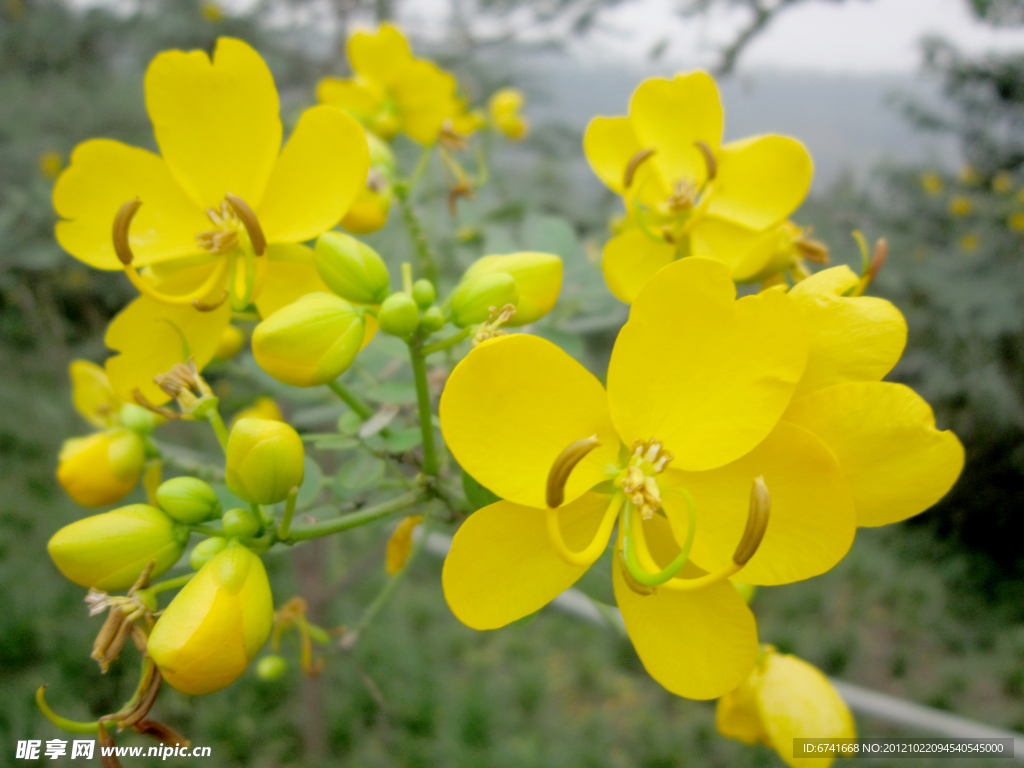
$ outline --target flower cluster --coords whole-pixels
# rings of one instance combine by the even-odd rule
[[[277,609],[262,558],[297,543],[401,515],[385,554],[389,584],[360,621],[341,634],[339,649],[350,651],[433,530],[459,523],[443,572],[443,591],[455,616],[477,630],[497,628],[536,612],[596,565],[612,570],[615,597],[631,639],[648,672],[670,692],[696,699],[718,698],[721,733],[779,749],[810,728],[852,736],[852,720],[825,679],[807,664],[761,645],[743,589],[802,581],[831,569],[848,552],[858,527],[890,524],[925,511],[949,490],[964,464],[956,435],[937,429],[930,406],[908,387],[883,380],[904,352],[907,323],[893,304],[864,294],[886,257],[882,240],[857,274],[843,265],[812,273],[809,264],[827,264],[829,249],[789,219],[808,191],[812,167],[808,152],[794,138],[763,136],[722,144],[722,109],[714,81],[702,71],[644,82],[633,96],[628,117],[594,118],[583,141],[596,175],[622,197],[625,211],[603,253],[608,288],[632,308],[616,339],[604,384],[557,345],[531,332],[559,300],[564,266],[558,253],[526,251],[482,255],[465,268],[442,274],[414,210],[412,193],[436,151],[451,177],[450,207],[487,176],[471,180],[456,157],[486,124],[514,140],[528,132],[521,93],[507,88],[492,95],[486,113],[471,109],[452,75],[414,54],[397,28],[387,24],[349,39],[352,79],[324,78],[283,149],[278,97],[268,68],[251,46],[221,38],[214,53],[171,51],[156,56],[146,75],[146,100],[161,155],[100,139],[79,145],[54,187],[58,240],[73,256],[99,269],[121,270],[141,294],[111,322],[105,341],[117,353],[101,368],[80,360],[71,365],[75,406],[99,432],[67,441],[57,477],[74,499],[89,507],[125,500],[143,475],[147,499],[71,523],[52,536],[48,552],[61,573],[88,590],[93,613],[109,612],[92,653],[104,671],[132,636],[143,654],[139,692],[125,707],[92,723],[71,723],[39,704],[57,725],[106,733],[104,723],[141,728],[162,681],[191,696],[218,691],[239,678],[271,636],[273,652],[256,665],[267,679],[286,673],[289,663],[277,653],[284,631],[298,629],[305,673],[317,674],[311,643],[334,644],[330,632],[309,622],[301,596]],[[209,362],[239,355],[249,336],[254,363],[279,383],[300,388],[328,387],[348,406],[336,433],[300,435],[266,397],[224,426],[218,397],[201,372]],[[321,482],[308,483],[305,440],[331,450],[365,449],[381,471],[347,483],[358,511],[294,525],[296,510],[318,498]],[[379,333],[407,351],[414,397],[374,409],[341,381]],[[159,423],[174,420],[209,422],[224,452],[224,463],[163,480],[162,469],[175,461],[151,435]],[[393,196],[401,202],[420,273],[355,237],[384,226]],[[424,148],[415,170],[405,176],[389,143],[401,134]],[[386,464],[404,493],[370,505]],[[156,583],[187,553],[191,570]],[[453,367],[428,371],[428,358],[441,352]],[[180,589],[161,611],[157,595]],[[737,284],[761,285],[738,299]]]

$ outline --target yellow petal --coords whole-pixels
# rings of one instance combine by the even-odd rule
[[[723,466],[748,452],[769,434],[787,406],[807,360],[807,340],[799,310],[785,293],[769,292],[735,301],[735,288],[726,266],[717,261],[690,257],[663,268],[641,291],[614,346],[608,373],[609,402],[613,420],[625,445],[635,440],[659,439],[674,455],[673,468],[694,471]]]
[[[630,228],[611,239],[605,246],[602,263],[603,272],[609,288],[616,297],[627,303],[634,301],[642,288],[660,269],[674,261],[676,257],[675,246],[654,240],[638,228]]]
[[[53,202],[58,214],[65,219],[56,224],[56,237],[63,248],[80,260],[96,268],[112,270],[123,268],[114,251],[111,233],[115,216],[123,204],[137,197],[143,204],[132,221],[128,239],[137,265],[197,252],[196,234],[211,227],[210,219],[181,189],[160,157],[150,152],[107,139],[93,139],[78,145],[72,154],[69,167],[62,173],[54,188]]]
[[[204,51],[166,51],[153,58],[145,77],[146,104],[162,156],[177,182],[201,208],[218,208],[227,192],[239,196],[254,210],[258,209],[281,145],[282,133],[277,92],[269,69],[256,51],[243,41],[231,38],[219,38],[212,61]]]
[[[717,153],[722,134],[723,117],[718,91],[713,79],[706,72],[696,71],[670,79],[653,78],[643,82],[633,95],[630,107],[630,120],[641,148],[656,148],[656,153],[647,161],[656,167],[667,184],[671,185],[675,180],[687,180],[700,184],[707,176],[706,162],[702,153],[695,146],[695,141],[702,141]]]
[[[331,293],[330,289],[322,281],[313,262],[312,250],[306,246],[295,244],[281,244],[268,247],[267,279],[263,289],[255,301],[261,317],[265,318],[304,295],[316,292]]]
[[[544,510],[500,500],[473,513],[457,531],[443,568],[443,587],[449,607],[460,621],[476,629],[497,628],[537,611],[574,583],[590,566],[569,566],[553,551],[548,538]],[[609,502],[609,496],[590,493],[559,509],[564,541],[577,552],[591,542]]]
[[[754,616],[735,588],[727,580],[693,593],[660,588],[650,595],[637,594],[625,581],[620,563],[616,557],[614,568],[614,590],[630,639],[649,674],[670,692],[692,699],[716,698],[735,688],[751,671],[757,652],[757,634]],[[644,526],[664,526],[666,531],[659,535],[647,534],[648,540],[664,539],[668,526],[658,515]],[[682,574],[688,578],[701,574],[689,565]]]
[[[789,293],[801,308],[805,317],[810,340],[808,363],[797,390],[798,395],[847,381],[877,381],[886,375],[898,361],[906,343],[907,327],[903,316],[893,304],[881,298],[867,296],[843,297],[843,293],[858,283],[859,279],[846,265],[819,272],[797,284]]]
[[[106,359],[105,369],[113,390],[122,399],[133,402],[136,388],[154,404],[166,403],[168,396],[152,382],[156,374],[166,372],[176,363],[184,362],[191,356],[200,370],[212,359],[224,329],[231,320],[231,303],[226,301],[213,311],[201,312],[190,306],[168,306],[142,295],[131,303],[110,322],[105,337],[105,344],[119,354]],[[159,290],[174,294],[179,286],[194,283],[197,273],[205,277],[211,266],[182,271],[159,284]]]
[[[69,367],[69,371],[72,384],[72,395],[75,408],[89,422],[99,427],[113,426],[117,419],[117,415],[122,403],[113,392],[104,370],[92,362],[81,360],[73,360]]]
[[[457,84],[453,76],[429,62],[416,60],[404,70],[400,79],[393,87],[401,118],[403,129],[408,136],[419,143],[426,145],[434,142],[444,121],[456,117],[460,110],[456,96]]]
[[[758,232],[721,219],[705,218],[697,223],[691,234],[691,255],[715,259],[729,266],[732,278],[737,281],[742,280],[750,270],[749,263],[751,252],[756,246],[762,234]]]
[[[353,70],[368,79],[387,85],[393,84],[413,59],[409,45],[399,30],[391,24],[382,24],[375,33],[359,31],[352,35],[348,43],[348,54]]]
[[[768,737],[761,722],[754,688],[750,681],[757,678],[756,672],[737,688],[720,697],[716,705],[716,727],[721,735],[739,740],[751,746],[761,741],[768,742]]]
[[[369,153],[363,129],[355,119],[336,107],[321,105],[305,110],[271,174],[264,199],[256,213],[269,243],[296,242],[312,239],[337,224],[365,186],[369,165]]]
[[[665,507],[677,541],[684,541],[687,529],[687,509],[685,499],[671,488],[679,484],[691,492],[696,506],[697,526],[691,557],[696,564],[708,571],[716,571],[729,565],[746,526],[752,480],[762,475],[772,500],[768,527],[757,552],[735,578],[743,583],[760,585],[783,584],[812,577],[831,569],[846,553],[853,542],[857,521],[850,489],[832,452],[808,430],[783,421],[751,452],[731,464],[706,472],[690,473],[669,469],[661,485]]]
[[[770,653],[765,660],[756,683],[756,698],[761,721],[773,747],[786,763],[794,768],[825,768],[833,762],[831,757],[793,757],[794,738],[853,738],[856,734],[855,724],[849,709],[824,675],[811,665],[791,655]]]
[[[544,509],[547,476],[555,459],[570,443],[597,434],[601,444],[576,466],[565,488],[565,502],[571,502],[605,478],[604,467],[618,457],[619,441],[609,418],[605,391],[596,378],[554,344],[538,337],[518,333],[487,341],[475,349],[458,364],[445,385],[440,404],[440,422],[445,441],[461,466],[478,482],[505,500]]]
[[[920,513],[938,501],[953,486],[963,466],[964,450],[957,437],[950,431],[937,431],[931,406],[905,385],[886,382],[838,384],[795,399],[784,418],[805,427],[825,443],[835,455],[852,491],[859,526],[877,526],[899,521]]]
[[[392,534],[387,543],[385,562],[386,570],[389,575],[393,575],[399,572],[405,565],[413,545],[413,537],[415,529],[423,520],[423,515],[412,515],[403,519]]]
[[[629,162],[642,147],[634,134],[629,118],[625,117],[596,117],[588,124],[584,137],[584,150],[591,167],[599,178],[614,191],[618,193],[623,193],[624,174]]]
[[[801,143],[788,137],[769,135],[751,138],[723,145],[717,155],[718,169],[708,213],[753,229],[763,229],[782,220],[798,207],[806,195],[810,185],[813,169],[810,155]]]
[[[363,80],[342,79],[326,76],[317,86],[318,102],[343,109],[362,121],[369,120],[384,107],[384,93],[380,86]]]

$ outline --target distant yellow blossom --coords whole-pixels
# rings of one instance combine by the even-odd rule
[[[204,19],[212,23],[222,21],[225,17],[225,13],[219,4],[208,0],[200,5],[200,12]]]
[[[967,164],[962,167],[958,174],[958,179],[961,184],[974,186],[979,183],[981,179],[979,174],[971,165]]]
[[[490,114],[496,128],[507,137],[513,140],[518,140],[525,137],[529,129],[529,123],[519,112],[525,100],[523,94],[515,88],[505,88],[496,92],[489,101]]]
[[[977,251],[980,246],[980,239],[978,235],[974,233],[968,233],[961,238],[959,244],[961,249],[967,253],[973,253]]]
[[[996,193],[1005,194],[1011,191],[1013,187],[1013,180],[1011,175],[1006,172],[999,172],[992,178],[992,188]]]
[[[940,194],[944,186],[941,177],[937,174],[933,172],[926,172],[921,175],[921,183],[924,190],[927,194],[932,196]]]
[[[951,215],[958,217],[963,217],[972,213],[974,207],[971,199],[963,195],[954,195],[949,202],[948,209]]]
[[[42,154],[38,160],[38,166],[43,175],[51,179],[56,179],[65,165],[62,156],[53,150]]]
[[[1008,220],[1008,226],[1015,231],[1024,231],[1024,211],[1018,211],[1010,216]]]

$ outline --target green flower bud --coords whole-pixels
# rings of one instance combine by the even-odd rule
[[[225,512],[222,518],[222,527],[226,536],[247,538],[252,537],[261,529],[261,521],[252,511],[244,508],[234,508]]]
[[[118,420],[121,425],[141,434],[151,434],[157,425],[165,420],[151,411],[133,403],[124,403],[119,410]]]
[[[441,329],[445,323],[444,315],[440,308],[435,306],[426,310],[420,320],[419,327],[427,333],[432,333]]]
[[[291,488],[301,486],[304,470],[304,450],[301,438],[291,426],[283,422],[244,417],[235,423],[228,441],[226,465],[226,483],[234,494],[246,501],[259,504],[273,504],[285,500]]]
[[[434,285],[430,280],[424,279],[420,279],[415,282],[412,289],[412,295],[419,309],[424,310],[428,309],[434,302],[436,298],[436,291]]]
[[[511,274],[502,272],[496,272],[478,276],[461,282],[452,294],[449,300],[452,321],[456,326],[462,327],[486,321],[490,315],[491,306],[499,309],[507,304],[516,304],[519,298],[519,291],[516,281]]]
[[[195,571],[200,570],[206,563],[227,546],[228,540],[221,537],[211,537],[200,542],[194,547],[190,557],[190,564]]]
[[[327,231],[318,238],[315,248],[314,260],[321,278],[334,293],[351,302],[362,304],[379,304],[388,296],[390,280],[384,261],[372,248],[349,235],[334,231]]]
[[[366,323],[362,312],[355,309],[346,301],[331,294],[316,292],[305,295],[276,311],[256,327],[252,339],[252,348],[257,363],[270,375],[284,383],[300,387],[316,386],[332,381],[350,366],[364,341]]]
[[[273,626],[273,598],[264,567],[259,557],[234,541],[207,562],[173,599],[158,620],[148,640],[147,651],[169,685],[188,695],[202,695],[222,689],[237,679],[266,642]]]
[[[264,680],[271,681],[279,679],[287,672],[288,666],[287,660],[281,656],[276,654],[273,654],[262,657],[257,665],[257,673],[260,678]]]
[[[48,542],[48,552],[60,572],[76,584],[109,592],[123,591],[132,586],[150,561],[156,561],[152,577],[158,577],[177,562],[184,550],[188,539],[188,531],[161,510],[147,504],[134,504],[80,520],[60,529]]]
[[[405,339],[411,337],[417,327],[419,320],[419,311],[416,303],[412,296],[402,292],[393,294],[385,299],[378,313],[378,320],[380,328],[383,332]]]
[[[200,523],[217,516],[221,510],[221,505],[212,488],[202,480],[192,477],[177,477],[162,483],[157,490],[156,495],[159,506],[173,518],[183,523]]]
[[[562,263],[560,258],[553,254],[538,252],[520,252],[506,255],[491,255],[480,258],[467,269],[462,278],[463,283],[484,275],[502,272],[510,274],[515,280],[519,291],[516,314],[506,325],[519,326],[536,321],[552,310],[557,300],[562,282]]]

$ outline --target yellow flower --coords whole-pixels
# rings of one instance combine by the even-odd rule
[[[977,171],[971,165],[967,164],[961,168],[958,175],[958,179],[961,184],[968,185],[977,185],[980,181],[980,177]]]
[[[827,245],[810,237],[812,231],[810,227],[803,229],[787,220],[780,225],[766,230],[744,244],[732,249],[724,248],[716,253],[714,257],[730,266],[732,278],[739,283],[763,283],[787,271],[802,276],[807,273],[805,262],[809,261],[819,264],[827,264],[829,260],[829,250]]]
[[[228,360],[233,357],[241,350],[245,343],[245,337],[241,330],[232,325],[228,325],[223,329],[220,341],[214,353],[214,358],[221,360]]]
[[[203,2],[200,7],[200,12],[204,19],[212,23],[220,22],[225,18],[225,14],[222,8],[215,2],[209,1]]]
[[[741,686],[718,700],[716,717],[718,730],[723,735],[750,744],[761,742],[774,749],[785,762],[794,768],[828,768],[834,757],[794,757],[794,738],[823,738],[846,739],[856,737],[855,724],[847,706],[823,674],[813,666],[792,655],[779,654],[773,647],[765,645],[762,649],[754,670]]]
[[[328,76],[319,82],[317,93],[319,102],[343,108],[373,132],[387,141],[401,131],[420,144],[429,145],[435,142],[445,120],[453,120],[464,111],[456,95],[457,85],[454,77],[430,62],[415,58],[406,39],[397,28],[389,24],[383,24],[374,32],[356,32],[348,41],[348,56],[356,77],[347,80]]]
[[[263,316],[311,290],[323,290],[308,249],[299,244],[336,225],[366,182],[369,159],[363,129],[340,109],[321,105],[305,111],[283,150],[278,98],[270,71],[255,50],[240,40],[219,38],[212,62],[204,51],[166,51],[152,60],[145,77],[146,102],[161,156],[111,140],[89,140],[78,146],[54,188],[54,204],[62,219],[56,226],[57,239],[70,254],[97,269],[123,269],[142,294],[116,317],[107,331],[106,344],[120,353],[105,364],[114,392],[130,401],[136,388],[153,403],[165,402],[169,398],[151,379],[191,356],[200,369],[213,357],[233,310],[254,303]]]
[[[51,179],[56,179],[62,170],[64,165],[62,156],[53,150],[42,154],[38,160],[38,166],[43,175]]]
[[[231,430],[226,453],[226,482],[230,490],[241,499],[255,504],[273,504],[284,500],[292,488],[301,485],[304,472],[304,450],[301,438],[291,426],[284,422],[257,418],[244,418],[237,421]]]
[[[954,195],[949,202],[948,209],[951,215],[958,217],[963,217],[969,215],[973,210],[973,203],[967,196],[961,195]]]
[[[525,100],[522,93],[516,89],[510,88],[505,88],[496,92],[491,98],[488,105],[492,121],[497,129],[509,139],[518,140],[525,138],[529,130],[529,122],[518,113]]]
[[[118,501],[133,490],[141,474],[145,459],[145,452],[142,440],[134,431],[123,428],[113,428],[84,437],[71,438],[65,441],[60,451],[57,473],[58,480],[70,497],[83,506],[94,507],[104,506]]]
[[[584,136],[584,150],[594,171],[612,190],[623,196],[627,215],[623,230],[604,246],[603,270],[610,289],[621,301],[632,302],[644,284],[657,270],[681,256],[694,255],[726,259],[728,254],[746,252],[758,234],[783,222],[805,197],[812,177],[812,160],[802,144],[791,138],[767,134],[721,145],[723,117],[717,86],[708,74],[698,71],[668,79],[648,79],[633,94],[628,117],[594,118]]]
[[[1001,194],[1009,193],[1013,187],[1013,180],[1011,175],[1006,172],[999,172],[992,178],[992,188],[994,192]]]
[[[202,695],[222,689],[237,679],[266,642],[273,624],[273,600],[265,569],[259,557],[235,541],[208,561],[190,582],[181,589],[161,615],[148,639],[147,651],[171,687],[190,695]]]
[[[666,267],[641,291],[614,346],[605,388],[572,358],[544,339],[518,333],[483,342],[457,365],[447,383],[439,406],[442,432],[457,461],[476,480],[503,499],[474,513],[458,530],[442,576],[446,598],[455,615],[474,629],[496,628],[536,611],[574,583],[604,551],[613,526],[619,522],[614,571],[616,596],[633,643],[650,674],[672,692],[692,698],[715,698],[738,686],[751,670],[758,649],[753,616],[728,578],[755,585],[787,583],[825,572],[847,552],[857,525],[882,525],[920,512],[944,495],[960,471],[964,452],[954,434],[936,430],[930,407],[907,387],[878,381],[893,367],[905,344],[906,326],[894,306],[878,298],[842,296],[859,278],[845,267],[818,272],[788,293],[778,288],[737,300],[727,266],[713,260],[689,257]]]
[[[1018,211],[1010,216],[1008,220],[1008,225],[1012,230],[1020,232],[1020,231],[1024,231],[1024,211]]]
[[[959,241],[960,248],[965,252],[971,254],[976,252],[980,246],[980,237],[975,233],[967,233]]]
[[[476,260],[465,272],[460,281],[460,285],[465,285],[482,276],[505,272],[513,277],[518,291],[518,298],[513,301],[516,306],[516,314],[504,325],[519,326],[534,322],[552,310],[559,296],[562,280],[563,265],[561,259],[553,254],[538,252],[519,252],[514,254],[485,256]]]
[[[283,415],[275,401],[272,398],[264,396],[257,399],[253,405],[241,411],[233,418],[231,426],[239,420],[243,418],[257,418],[275,421],[284,421]]]
[[[924,190],[928,195],[933,196],[940,194],[943,188],[943,183],[941,177],[937,174],[933,172],[926,172],[921,175],[921,183]]]
[[[157,561],[151,577],[160,576],[177,562],[183,552],[188,539],[188,532],[162,511],[150,505],[134,504],[80,520],[61,528],[48,542],[48,552],[61,573],[76,584],[105,591],[122,591],[132,586],[150,561]]]

